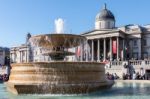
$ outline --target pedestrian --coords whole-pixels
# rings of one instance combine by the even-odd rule
[[[136,78],[136,73],[137,72],[133,71],[132,80],[135,80]]]

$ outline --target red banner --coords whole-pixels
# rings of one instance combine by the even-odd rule
[[[78,56],[80,56],[81,52],[81,51],[80,47],[77,47],[76,54]]]
[[[117,54],[117,44],[116,40],[113,40],[112,48],[113,52],[112,50],[113,54]]]

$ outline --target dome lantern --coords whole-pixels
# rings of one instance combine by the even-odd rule
[[[115,18],[113,14],[110,10],[108,10],[106,5],[105,3],[102,9],[96,16],[95,28],[98,29],[111,29],[115,27]]]

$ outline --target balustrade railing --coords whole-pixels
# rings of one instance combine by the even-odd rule
[[[142,64],[142,60],[130,60],[129,63],[134,66],[137,65],[141,65]]]
[[[110,64],[112,66],[122,66],[123,65],[123,61],[111,61]]]
[[[128,63],[133,66],[142,66],[140,67],[146,66],[150,66],[150,60],[131,60],[127,61],[111,61],[110,64],[112,66],[124,66],[125,62],[127,65]]]
[[[150,65],[150,60],[145,60],[145,65]]]

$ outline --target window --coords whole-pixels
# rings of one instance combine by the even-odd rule
[[[143,59],[148,59],[148,52],[143,52],[142,55],[143,53],[142,57],[143,55]]]
[[[147,46],[147,40],[145,39],[143,39],[143,46]]]
[[[134,52],[133,55],[133,59],[136,60],[138,59],[138,52]]]
[[[133,45],[136,46],[137,46],[137,40],[133,40]]]

